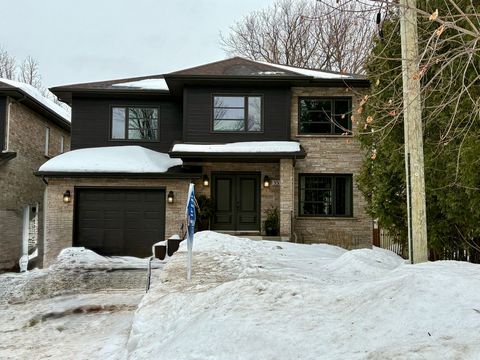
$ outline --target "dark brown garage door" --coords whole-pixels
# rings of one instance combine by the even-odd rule
[[[113,255],[145,257],[152,255],[151,247],[153,243],[164,240],[165,226],[165,189],[129,189],[95,188],[76,188],[76,201],[74,246],[83,246],[100,254],[109,256]]]

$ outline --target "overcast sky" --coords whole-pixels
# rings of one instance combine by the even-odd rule
[[[273,0],[69,0],[6,0],[2,5],[2,19],[0,23],[0,45],[20,61],[29,54],[40,62],[40,70],[44,85],[48,87],[57,85],[163,73],[225,58],[219,43],[219,33],[228,31],[230,25],[252,11],[268,6]]]

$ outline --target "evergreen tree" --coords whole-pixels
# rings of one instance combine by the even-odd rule
[[[423,106],[425,173],[427,204],[427,219],[429,247],[440,254],[448,250],[469,249],[473,252],[480,249],[480,49],[479,38],[468,33],[472,25],[480,29],[480,5],[475,5],[469,0],[455,1],[461,12],[447,0],[418,1],[419,52],[423,55],[417,80],[421,82]],[[378,218],[381,226],[398,235],[398,241],[407,241],[406,189],[405,180],[400,31],[398,13],[391,9],[382,25],[382,36],[376,39],[366,66],[368,76],[372,83],[371,95],[362,102],[361,115],[353,114],[358,117],[364,132],[358,138],[367,151],[358,183],[368,202],[368,211],[374,218]],[[444,25],[435,22],[436,16],[445,16]],[[432,14],[430,18],[423,14]]]

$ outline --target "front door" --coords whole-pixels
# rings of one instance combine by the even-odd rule
[[[217,230],[240,231],[260,231],[260,175],[257,173],[228,173],[212,173],[212,194],[215,207],[215,211],[212,224],[212,229]]]

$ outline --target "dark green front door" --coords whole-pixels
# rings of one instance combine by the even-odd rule
[[[212,228],[216,230],[245,231],[260,231],[260,175],[253,173],[212,173],[212,194],[215,206],[215,211],[213,219]]]

